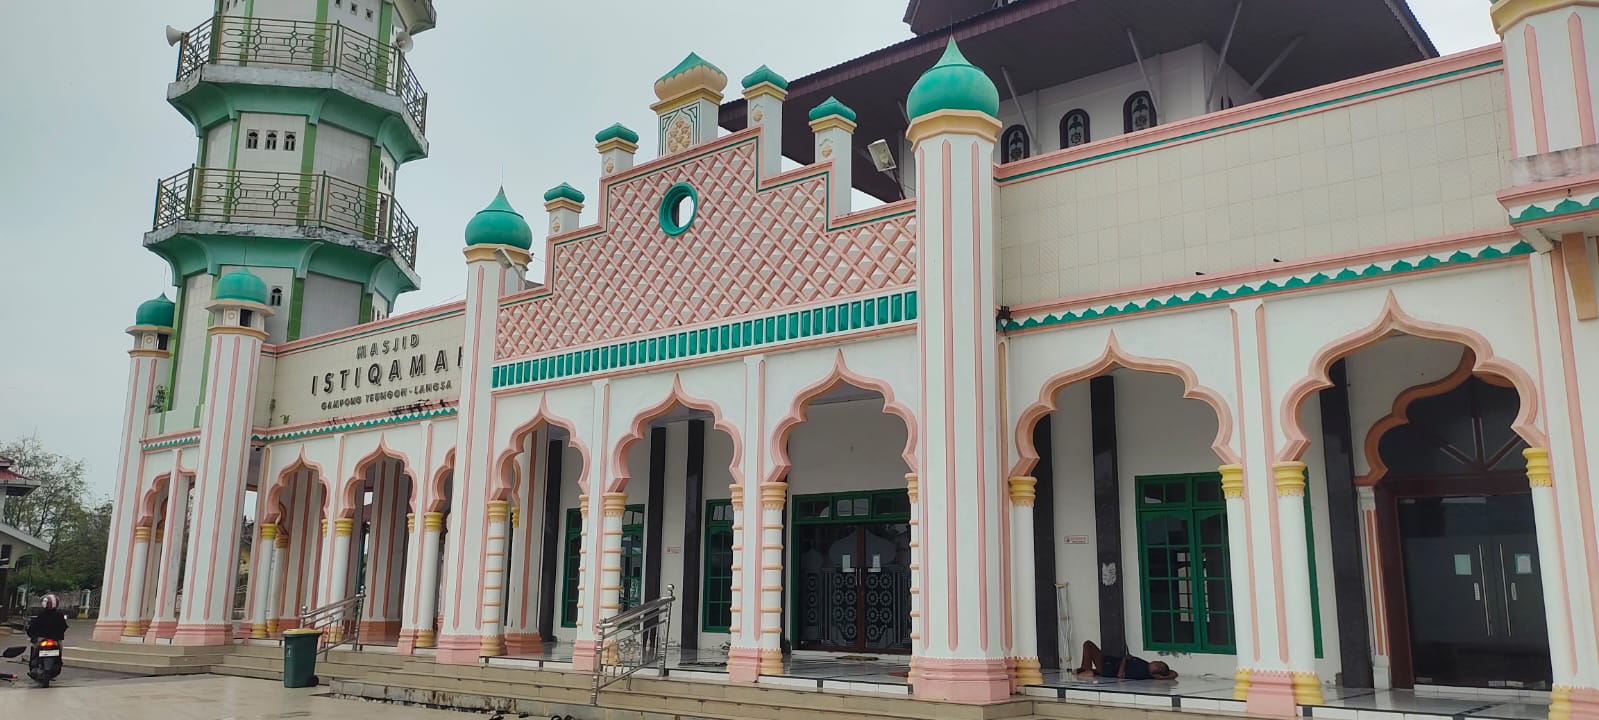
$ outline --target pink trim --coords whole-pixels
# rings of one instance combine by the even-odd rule
[[[462,405],[457,422],[464,424],[465,432],[461,450],[465,459],[455,479],[456,489],[467,504],[465,508],[467,522],[471,523],[473,510],[472,477],[473,459],[476,455],[474,441],[477,415],[483,410],[478,407],[478,371],[487,358],[478,357],[484,343],[477,336],[482,332],[485,320],[495,312],[493,303],[489,301],[485,284],[486,266],[477,262],[475,269],[475,279],[468,284],[475,289],[474,302],[465,310],[467,329],[475,343],[470,372],[462,398]],[[458,578],[452,585],[453,611],[449,616],[458,629],[461,618],[461,604],[464,591]],[[456,545],[458,558],[454,569],[458,576],[464,576],[466,542],[464,533],[458,531]],[[481,620],[481,603],[477,603],[474,625]],[[488,522],[482,522],[481,533],[486,536]],[[492,399],[489,414],[493,416]]]
[[[1298,717],[1298,705],[1293,691],[1292,676],[1288,671],[1278,670],[1257,670],[1250,671],[1250,683],[1246,704],[1246,712],[1252,715],[1282,717]]]
[[[1538,388],[1526,371],[1507,360],[1496,356],[1486,338],[1474,330],[1416,319],[1401,309],[1393,292],[1389,291],[1381,315],[1371,325],[1324,345],[1312,358],[1309,375],[1293,385],[1284,396],[1280,416],[1286,442],[1276,455],[1278,461],[1294,461],[1304,454],[1310,443],[1298,426],[1298,413],[1305,400],[1313,393],[1332,385],[1326,373],[1334,361],[1380,340],[1395,331],[1430,339],[1451,341],[1471,348],[1477,360],[1473,371],[1494,374],[1509,380],[1517,390],[1522,402],[1512,429],[1532,446],[1547,447],[1547,436],[1539,427]]]
[[[956,440],[955,423],[958,416],[955,406],[954,377],[953,237],[952,218],[953,189],[951,184],[952,164],[952,148],[948,139],[940,143],[941,159],[942,265],[939,272],[942,329],[941,340],[943,362],[939,373],[943,386],[943,395],[940,409],[945,433],[943,451],[945,466],[943,476],[939,480],[940,492],[946,508],[946,560],[948,564],[947,583],[947,644],[949,650],[955,651],[959,644],[958,593],[958,578],[960,574],[959,544],[956,505],[957,494],[955,450],[959,447]]]
[[[1588,436],[1585,431],[1571,313],[1567,293],[1566,269],[1563,253],[1550,253],[1554,285],[1555,313],[1561,344],[1561,360],[1574,460],[1574,471],[1583,538],[1583,550],[1587,567],[1584,573],[1588,586],[1588,600],[1595,623],[1591,627],[1599,634],[1599,606],[1594,601],[1599,598],[1599,531],[1596,527],[1589,468]]]
[[[1463,349],[1460,362],[1455,369],[1443,378],[1404,389],[1394,400],[1391,411],[1372,425],[1363,438],[1363,452],[1368,465],[1368,472],[1354,479],[1357,486],[1373,486],[1386,475],[1387,467],[1379,452],[1381,439],[1388,431],[1409,423],[1408,412],[1411,404],[1422,399],[1444,394],[1458,387],[1472,377],[1473,357],[1469,349]]]
[[[1015,181],[1017,176],[1063,163],[1090,158],[1163,140],[1172,140],[1205,130],[1221,130],[1223,134],[1244,129],[1228,130],[1231,126],[1269,116],[1283,116],[1278,120],[1249,125],[1249,129],[1304,116],[1300,114],[1285,116],[1286,112],[1332,101],[1349,99],[1325,109],[1332,110],[1420,89],[1447,82],[1458,82],[1464,76],[1458,75],[1429,82],[1417,82],[1426,78],[1479,66],[1503,58],[1503,51],[1499,43],[1455,54],[1399,67],[1270,99],[1159,126],[1150,130],[1114,137],[1000,166],[996,171],[996,179],[1003,184]],[[1416,81],[1399,92],[1359,98],[1354,97],[1377,89]],[[1481,69],[1468,76],[1500,72],[1500,67]],[[1200,138],[1159,145],[1165,149]],[[1115,160],[1155,149],[1115,155]],[[1086,163],[1055,171],[1061,172],[1083,168]]]
[[[162,505],[168,494],[168,489],[172,472],[168,471],[157,475],[152,479],[150,487],[139,501],[136,516],[135,526],[144,525],[149,525],[153,526],[157,523],[156,512]],[[113,537],[117,536],[113,530]]]
[[[572,663],[574,672],[591,672],[595,669],[597,656],[597,643],[593,640],[578,640],[574,642]],[[733,667],[733,662],[730,656],[729,669],[731,675]]]
[[[1007,700],[1012,693],[1006,658],[957,659],[922,656],[917,660],[917,681],[913,689],[918,699],[969,704],[984,704]]]
[[[741,435],[738,428],[725,419],[725,414],[717,403],[692,397],[683,390],[680,375],[674,374],[672,388],[667,398],[635,414],[629,426],[629,430],[617,443],[611,460],[615,468],[615,478],[606,483],[606,493],[622,492],[630,479],[627,461],[627,455],[633,444],[643,438],[645,426],[653,419],[663,415],[677,405],[709,412],[713,415],[715,428],[727,434],[733,441],[733,450],[730,471],[735,484],[745,484],[741,462],[743,452]]]
[[[1544,97],[1535,27],[1529,23],[1524,28],[1524,40],[1529,86],[1529,100],[1532,114],[1534,138],[1537,153],[1541,154],[1549,152],[1549,141],[1546,123]]]
[[[1386,607],[1379,570],[1382,568],[1378,542],[1375,510],[1363,510],[1361,513],[1363,526],[1362,531],[1366,542],[1367,566],[1365,570],[1368,586],[1371,592],[1373,629],[1377,654],[1384,656],[1389,656],[1389,641],[1386,620]]]
[[[604,535],[603,494],[590,492],[584,499],[589,505],[589,512],[583,516],[584,531],[591,545],[591,551],[580,557],[580,589],[588,589],[590,598],[586,608],[580,608],[580,618],[584,609],[588,609],[587,628],[593,634],[600,619],[602,588],[605,570],[604,553]],[[602,417],[600,438],[602,442],[608,441],[611,409],[611,386],[607,382],[602,389]],[[609,483],[606,476],[611,471],[605,464],[608,460],[603,452],[598,455],[600,466],[596,485],[607,488]],[[593,669],[595,647],[591,641],[588,645],[590,669]],[[738,434],[732,433],[735,444],[735,458],[739,454],[737,450]],[[674,376],[674,393],[680,380]],[[739,463],[735,460],[732,464],[736,472]],[[591,580],[589,587],[583,588],[583,583]],[[624,460],[623,469],[627,469]],[[591,570],[595,574],[590,578]]]
[[[130,392],[127,399],[123,443],[119,453],[116,490],[119,495],[119,504],[115,509],[112,531],[110,537],[117,541],[108,543],[108,556],[106,560],[105,573],[107,584],[118,583],[124,586],[123,598],[116,610],[116,615],[126,615],[127,586],[131,572],[131,556],[123,563],[118,563],[119,556],[124,555],[123,524],[130,512],[122,498],[131,491],[136,497],[143,477],[129,477],[129,467],[133,460],[133,454],[138,452],[141,462],[143,457],[142,448],[137,448],[136,434],[141,436],[143,431],[135,428],[135,409],[139,401],[137,394],[130,389],[139,387],[145,365],[150,361],[145,358],[134,357],[131,362],[129,384]],[[121,578],[114,577],[115,570],[121,564],[124,568]],[[108,619],[121,619],[108,614]],[[153,361],[151,376],[153,382]]]
[[[303,470],[314,472],[316,480],[323,486],[324,492],[330,488],[326,476],[320,464],[310,461],[307,457],[303,444],[298,457],[279,473],[276,480],[267,490],[268,505],[273,511],[261,521],[278,523],[284,501],[283,495],[293,481],[292,476]]]
[[[727,671],[730,682],[747,684],[755,683],[760,675],[760,649],[755,647],[731,647],[728,654]]]
[[[224,624],[181,624],[175,628],[172,638],[172,644],[180,646],[209,646],[228,645],[232,643],[233,626],[231,622]]]
[[[230,476],[227,459],[230,454],[236,391],[241,380],[238,373],[241,340],[239,335],[232,335],[232,362],[228,376],[228,396],[223,428],[207,427],[207,433],[222,432],[222,447],[220,455],[216,457],[216,503],[214,507],[220,512],[223,507],[224,490],[234,480]],[[206,588],[206,600],[203,619],[208,621],[212,619],[213,598],[216,585],[216,563],[219,552],[227,552],[230,561],[237,550],[236,541],[225,545],[221,540],[223,524],[219,515],[212,529],[212,541],[208,572],[205,576]],[[212,458],[202,458],[208,465]],[[231,545],[233,551],[221,550]],[[234,568],[231,560],[225,567]],[[219,384],[223,377],[215,376]],[[219,388],[216,398],[221,396]],[[254,383],[253,376],[248,382]],[[228,527],[236,527],[235,523]]]
[[[978,576],[984,587],[979,590],[979,647],[985,653],[989,648],[989,596],[994,590],[989,586],[989,563],[988,508],[991,478],[988,473],[987,434],[991,429],[986,422],[987,403],[984,391],[990,382],[986,375],[986,351],[994,342],[986,336],[993,332],[993,302],[985,302],[984,291],[986,284],[983,278],[988,269],[983,263],[981,222],[983,215],[979,188],[985,177],[979,164],[978,144],[973,141],[970,145],[971,211],[972,220],[971,257],[973,333],[971,349],[973,356],[973,380],[975,400],[972,417],[976,455],[975,479],[976,483],[978,563]],[[944,369],[946,378],[954,378],[953,367]],[[945,275],[952,278],[951,267],[945,267]],[[946,343],[952,344],[953,338],[946,338]],[[1008,594],[1001,588],[1000,594]]]
[[[930,410],[927,391],[928,365],[927,336],[928,332],[927,317],[927,292],[917,292],[918,320],[916,327],[917,358],[919,363],[918,386],[919,396],[918,417],[928,418]],[[930,468],[923,466],[927,458],[924,453],[916,464],[920,485],[917,511],[920,515],[918,544],[923,549],[919,586],[920,592],[931,593],[931,588],[927,566],[927,551],[930,546],[927,531],[929,517],[927,495],[927,472]],[[913,652],[921,653],[931,644],[929,603],[926,595],[922,595],[920,646],[913,648]],[[916,146],[917,188],[926,188],[925,170],[926,166],[925,148]],[[916,227],[918,248],[926,248],[926,224],[918,223]],[[918,253],[918,280],[925,283],[926,253]],[[922,217],[927,213],[921,192],[915,197],[917,217]]]
[[[430,484],[432,489],[427,507],[427,512],[435,512],[448,513],[452,503],[451,494],[446,486],[447,479],[453,483],[453,473],[455,461],[455,449],[451,448],[446,452],[444,460],[438,470],[434,473]]]
[[[1541,347],[1541,333],[1535,331],[1539,324],[1537,294],[1532,263],[1527,263],[1526,274],[1531,324],[1535,330],[1532,334],[1537,370],[1537,380],[1540,393],[1540,399],[1546,406],[1548,387],[1544,374],[1544,364]],[[1567,578],[1566,547],[1562,543],[1554,554],[1555,570],[1558,576]],[[1568,595],[1560,600],[1567,628],[1573,628],[1573,610]],[[1568,645],[1568,667],[1577,668],[1575,642]],[[1552,513],[1555,532],[1557,537],[1562,537],[1560,512]],[[1543,418],[1543,427],[1547,432],[1547,418]],[[1550,253],[1551,257],[1561,253]]]
[[[440,664],[473,665],[480,664],[482,659],[482,637],[475,634],[441,634],[436,639],[436,648],[435,661]]]
[[[1287,612],[1285,594],[1284,564],[1282,560],[1282,541],[1280,529],[1280,501],[1272,501],[1270,505],[1268,517],[1270,531],[1273,572],[1277,577],[1274,586],[1278,647],[1281,661],[1286,665],[1290,664]],[[1274,429],[1270,420],[1272,399],[1268,353],[1267,330],[1264,302],[1255,305],[1255,342],[1257,357],[1257,380],[1259,389],[1265,448],[1268,454],[1275,446]]]
[[[1241,462],[1241,457],[1247,457],[1247,438],[1246,423],[1247,413],[1240,412],[1237,419],[1239,440],[1239,449],[1235,459],[1229,462],[1239,465],[1246,494],[1242,501],[1245,536],[1245,543],[1251,550],[1246,553],[1248,585],[1249,617],[1252,628],[1252,661],[1258,661],[1261,657],[1259,624],[1256,555],[1254,551],[1253,534],[1254,527],[1251,517],[1250,498],[1248,494],[1249,480],[1248,467]],[[1241,394],[1243,385],[1242,352],[1238,311],[1230,308],[1235,371],[1235,390]]]
[[[1478,231],[1442,236],[1419,242],[1402,243],[1271,264],[1207,275],[1201,278],[1170,282],[1159,282],[1105,292],[1091,293],[1013,306],[1013,315],[1021,316],[1093,305],[1101,305],[1158,294],[1163,296],[1257,280],[1277,278],[1330,268],[1369,264],[1377,261],[1444,252],[1496,242],[1515,242],[1521,239],[1517,232],[1502,230]],[[1599,173],[1589,177],[1599,187]],[[1539,186],[1526,186],[1530,190]]]
[[[1032,427],[1046,415],[1056,410],[1055,397],[1059,390],[1074,383],[1095,377],[1117,367],[1176,376],[1184,382],[1184,398],[1199,400],[1211,406],[1217,413],[1218,431],[1210,446],[1224,464],[1240,464],[1240,454],[1230,449],[1234,417],[1225,400],[1217,391],[1200,384],[1194,370],[1180,361],[1148,358],[1133,355],[1123,350],[1115,333],[1111,331],[1104,350],[1098,358],[1085,364],[1058,374],[1046,380],[1036,401],[1022,411],[1017,424],[1015,439],[1019,457],[1011,471],[1010,476],[1024,476],[1030,474],[1038,462],[1038,452],[1032,440]]]
[[[793,465],[787,451],[787,442],[793,431],[801,424],[807,421],[808,409],[812,401],[844,385],[877,392],[884,397],[883,413],[898,417],[906,423],[907,441],[902,453],[908,472],[914,472],[917,467],[916,446],[918,432],[915,414],[911,409],[896,401],[890,384],[856,373],[848,368],[842,350],[836,352],[834,364],[825,377],[801,390],[792,400],[789,411],[775,426],[769,446],[769,453],[772,460],[770,472],[764,473],[764,483],[781,481]]]
[[[1577,97],[1579,128],[1583,146],[1599,143],[1596,137],[1592,95],[1581,16],[1574,10],[1568,18],[1568,32],[1572,56],[1573,74]]]
[[[580,434],[571,420],[554,415],[547,409],[547,396],[541,396],[539,408],[532,418],[514,428],[510,436],[510,447],[501,453],[497,460],[497,465],[513,460],[523,449],[521,445],[525,436],[538,430],[541,425],[550,425],[566,429],[569,439],[567,444],[578,450],[583,460],[584,468],[589,464],[589,451],[580,439]],[[516,486],[500,482],[491,488],[490,500],[505,500],[515,493]],[[588,489],[586,480],[580,477],[579,486],[581,491],[586,493]],[[559,487],[560,477],[552,481],[546,477],[546,484]],[[531,483],[533,473],[530,467],[528,482]]]
[[[421,316],[446,312],[464,312],[465,300],[423,308],[403,314],[350,327],[301,338],[293,341],[272,345],[264,345],[263,350],[275,357],[282,357],[304,349],[309,345],[320,344],[325,341],[336,339],[343,335],[351,335],[348,339],[353,340],[356,333],[366,334],[412,321]],[[454,314],[438,318],[441,321],[454,318]]]

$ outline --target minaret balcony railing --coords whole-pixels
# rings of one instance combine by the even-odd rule
[[[176,78],[181,81],[208,64],[225,64],[230,66],[308,69],[339,73],[369,84],[375,89],[399,97],[420,131],[425,132],[427,96],[399,48],[348,28],[341,24],[224,16],[216,16],[183,35],[180,44]]]
[[[282,173],[193,167],[158,182],[152,230],[159,230],[181,221],[275,224],[327,228],[350,233],[395,250],[409,267],[415,268],[418,229],[390,194],[325,174]]]

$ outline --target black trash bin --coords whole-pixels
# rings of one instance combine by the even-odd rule
[[[318,652],[322,631],[314,629],[292,629],[284,632],[283,646],[284,650],[283,675],[283,683],[286,688],[303,688],[316,686],[318,682],[315,672],[316,656]]]

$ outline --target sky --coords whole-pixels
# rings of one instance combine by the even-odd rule
[[[6,2],[11,32],[0,47],[5,93],[0,99],[0,344],[0,443],[36,434],[50,450],[87,461],[89,487],[102,496],[112,491],[125,400],[130,338],[124,333],[139,303],[171,289],[165,264],[140,246],[151,221],[155,181],[186,169],[196,153],[193,129],[163,99],[177,56],[162,39],[165,25],[188,29],[205,20],[211,0]],[[733,97],[738,79],[763,62],[791,80],[910,37],[902,18],[905,0],[583,0],[437,0],[439,27],[419,35],[408,59],[429,95],[430,157],[401,168],[396,199],[420,228],[418,267],[424,287],[401,297],[396,313],[458,299],[464,286],[459,234],[470,216],[489,202],[502,182],[512,203],[539,225],[543,191],[564,181],[592,194],[600,174],[592,134],[616,121],[642,132],[640,159],[654,157],[652,81],[693,50],[728,73]],[[1496,42],[1484,4],[1462,0],[1409,0],[1440,52],[1448,54]]]

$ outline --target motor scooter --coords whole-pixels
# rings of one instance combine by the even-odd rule
[[[60,643],[54,639],[44,638],[33,638],[28,646],[17,646],[8,648],[0,653],[0,658],[11,659],[17,657],[29,651],[27,676],[38,688],[47,688],[59,675],[63,667]],[[0,679],[12,681],[19,678],[14,674],[0,673]]]

